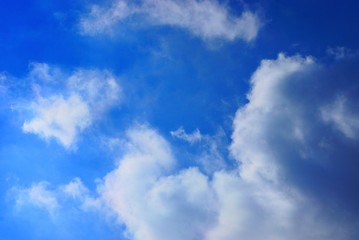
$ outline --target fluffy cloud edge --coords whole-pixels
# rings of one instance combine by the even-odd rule
[[[99,196],[107,207],[117,214],[120,223],[125,225],[131,239],[178,239],[236,239],[240,236],[249,239],[261,239],[265,236],[269,239],[301,239],[305,237],[312,237],[316,239],[335,239],[339,236],[345,236],[333,223],[317,216],[319,210],[314,203],[303,195],[293,187],[281,182],[273,182],[261,179],[256,181],[248,180],[242,173],[243,169],[228,171],[223,170],[215,171],[211,178],[195,167],[179,170],[175,168],[176,161],[166,140],[156,131],[146,126],[140,126],[131,129],[128,138],[128,149],[118,161],[117,167],[103,178],[103,182],[99,186]],[[254,227],[262,231],[253,231]],[[306,228],[306,232],[301,231]]]
[[[204,174],[199,168],[193,167],[177,170],[177,161],[172,152],[170,144],[154,129],[146,125],[137,125],[128,130],[123,154],[117,161],[117,166],[97,183],[97,192],[92,192],[85,186],[79,178],[75,178],[67,184],[51,188],[49,183],[43,182],[35,183],[27,188],[17,188],[16,205],[20,208],[26,204],[40,209],[45,209],[51,215],[67,205],[62,205],[66,199],[71,199],[72,205],[83,211],[95,210],[116,217],[119,224],[126,227],[126,236],[130,239],[160,240],[165,239],[201,239],[212,240],[216,239],[231,240],[240,237],[248,239],[298,239],[309,238],[321,240],[326,239],[349,239],[342,225],[334,220],[329,221],[322,217],[320,211],[315,202],[311,201],[293,187],[283,182],[274,182],[263,180],[252,181],[242,176],[244,169],[221,170],[215,171],[211,176]]]
[[[38,135],[47,141],[51,139],[55,139],[67,149],[75,149],[78,136],[92,125],[102,115],[108,110],[121,102],[122,90],[117,80],[109,71],[92,69],[79,69],[70,74],[66,74],[63,70],[49,65],[45,63],[32,63],[28,77],[33,83],[33,87],[35,96],[27,107],[27,110],[32,118],[23,122],[22,130],[26,133],[32,133]]]

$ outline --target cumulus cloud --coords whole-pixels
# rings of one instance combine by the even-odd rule
[[[171,175],[175,167],[176,162],[171,151],[169,144],[154,130],[144,126],[140,126],[129,130],[128,135],[129,141],[127,153],[119,160],[119,166],[106,176],[100,189],[100,193],[105,203],[119,216],[119,220],[124,223],[133,239],[202,239],[206,229],[212,224],[214,211],[211,207],[214,197],[210,190],[207,177],[200,173],[197,168],[188,169],[176,175]]]
[[[240,16],[236,16],[231,13],[227,6],[212,0],[206,0],[202,1],[194,0],[187,0],[183,1],[175,0],[143,0],[136,3],[125,0],[118,0],[110,7],[106,8],[95,5],[91,9],[90,13],[86,15],[81,19],[80,23],[83,33],[93,35],[110,31],[120,23],[132,17],[137,17],[140,21],[149,23],[153,25],[160,25],[177,27],[188,31],[196,36],[206,40],[211,39],[220,39],[230,41],[240,38],[248,42],[256,38],[261,25],[259,17],[254,13],[248,10],[244,10]]]
[[[240,239],[260,240],[261,239],[273,239],[282,240],[289,239],[298,240],[307,238],[314,239],[346,239],[345,233],[341,232],[339,227],[323,218],[317,217],[318,210],[313,203],[290,187],[263,181],[254,183],[246,181],[241,175],[235,172],[222,172],[216,173],[212,182],[213,190],[217,197],[217,210],[218,212],[216,225],[208,230],[206,239],[212,240],[219,239],[229,240]]]
[[[203,232],[210,220],[208,216],[212,214],[209,203],[212,198],[208,188],[208,184],[206,178],[195,169],[191,169],[175,176],[169,176],[173,169],[175,164],[175,160],[168,144],[156,131],[140,125],[138,128],[133,129],[128,132],[129,142],[128,151],[120,161],[118,167],[106,176],[100,191],[103,199],[109,207],[113,209],[118,215],[120,220],[125,223],[130,233],[134,239],[194,239],[202,236]]]
[[[175,137],[176,138],[181,139],[190,143],[193,144],[193,143],[201,141],[202,137],[201,133],[200,133],[199,129],[194,130],[192,133],[186,133],[182,126],[176,130],[170,132],[171,136]]]
[[[290,186],[263,180],[253,182],[241,176],[242,171],[216,171],[211,178],[196,168],[183,169],[178,172],[176,168],[176,160],[167,141],[154,130],[145,126],[137,126],[128,131],[128,138],[127,149],[124,154],[118,161],[118,166],[104,178],[99,187],[99,195],[105,205],[118,215],[119,222],[125,225],[130,239],[158,240],[165,239],[252,239],[301,239],[305,238],[318,239],[336,239],[340,237],[347,237],[336,227],[315,215],[318,210],[312,202]]]
[[[252,88],[248,96],[249,103],[237,111],[234,121],[234,131],[232,137],[231,151],[233,155],[241,164],[242,176],[249,180],[255,181],[262,178],[272,181],[276,181],[278,173],[279,166],[273,163],[275,161],[270,139],[267,135],[270,129],[276,130],[279,124],[282,129],[292,122],[285,121],[297,110],[292,104],[282,93],[284,87],[290,80],[294,81],[293,75],[308,71],[313,67],[313,59],[296,56],[287,58],[280,53],[277,60],[263,60],[260,66],[252,76],[251,81]],[[301,118],[294,117],[293,119],[293,126],[287,126],[292,129],[286,129],[285,132],[289,138],[292,134],[292,139],[303,140],[305,132],[302,126]]]
[[[108,71],[90,70],[80,69],[69,75],[64,73],[58,69],[52,67],[45,63],[33,63],[29,76],[34,82],[33,88],[36,95],[29,107],[30,112],[33,117],[29,120],[26,120],[23,125],[23,131],[27,133],[34,133],[47,140],[53,138],[59,141],[64,147],[69,148],[73,146],[77,139],[78,134],[88,128],[98,117],[115,104],[119,102],[121,90],[115,78]]]
[[[122,151],[115,168],[104,177],[97,187],[97,198],[89,197],[89,192],[78,178],[52,192],[43,186],[44,197],[37,201],[46,206],[50,202],[60,202],[57,194],[57,201],[50,201],[52,194],[59,191],[73,199],[79,199],[84,210],[88,207],[109,209],[125,227],[127,237],[134,240],[189,239],[223,240],[246,239],[293,240],[312,239],[316,240],[357,239],[358,233],[357,204],[358,200],[356,187],[359,182],[356,169],[358,156],[357,135],[358,98],[357,91],[359,87],[354,80],[359,76],[358,63],[335,63],[325,65],[311,57],[279,55],[277,59],[263,60],[250,79],[251,88],[248,94],[248,103],[238,109],[233,122],[232,141],[229,148],[232,156],[238,163],[238,168],[220,169],[205,173],[198,167],[179,169],[178,162],[169,143],[155,130],[145,125],[136,125],[127,131],[127,137],[115,143],[121,145]],[[180,129],[171,134],[188,141],[197,133],[189,134]],[[208,135],[200,134],[202,143]],[[25,189],[26,197],[31,190]]]
[[[238,163],[238,168],[230,170],[216,170],[205,174],[197,167],[178,170],[169,145],[155,130],[142,126],[133,128],[128,134],[128,146],[115,169],[105,177],[99,188],[100,199],[118,215],[119,221],[127,227],[130,239],[223,239],[319,239],[356,239],[358,222],[356,211],[357,194],[355,187],[359,181],[355,169],[357,165],[357,104],[359,100],[357,93],[358,86],[354,80],[359,76],[358,65],[356,61],[323,64],[312,57],[289,56],[280,53],[277,59],[263,60],[250,79],[251,88],[248,94],[248,103],[238,109],[233,124],[232,142],[229,149],[232,156]],[[197,134],[187,134],[182,128],[171,133],[176,137],[186,139]]]
[[[155,130],[145,125],[136,125],[127,131],[127,138],[120,143],[124,145],[123,155],[117,161],[117,166],[98,183],[96,197],[83,184],[80,179],[76,178],[64,185],[54,188],[50,188],[48,183],[41,182],[33,185],[29,188],[18,188],[16,198],[19,207],[26,204],[45,209],[50,213],[63,206],[64,199],[74,199],[73,205],[84,211],[91,209],[99,209],[107,214],[111,212],[116,216],[119,224],[123,224],[126,228],[126,236],[130,239],[152,240],[171,239],[203,239],[210,240],[221,239],[225,240],[244,239],[257,240],[264,239],[283,240],[290,239],[294,240],[309,239],[319,240],[342,239],[353,239],[351,229],[340,221],[340,217],[334,218],[327,218],[320,203],[308,196],[294,185],[280,178],[274,180],[262,177],[253,179],[247,177],[248,168],[242,168],[229,170],[219,170],[210,175],[204,174],[197,166],[178,170],[177,161],[168,142]],[[267,164],[277,165],[277,160]],[[264,169],[258,167],[257,171],[261,173]]]
[[[242,178],[251,182],[267,181],[283,187],[283,180],[290,186],[294,186],[304,194],[316,199],[328,209],[336,208],[338,204],[346,211],[357,211],[358,192],[353,186],[359,183],[359,179],[353,168],[356,169],[358,156],[356,139],[358,135],[358,87],[357,80],[359,76],[358,61],[353,58],[343,62],[335,62],[324,64],[310,57],[294,56],[289,57],[279,53],[278,59],[268,60],[263,60],[251,78],[251,89],[248,95],[248,103],[239,109],[236,114],[233,125],[232,143],[230,147],[232,156],[238,161]]]

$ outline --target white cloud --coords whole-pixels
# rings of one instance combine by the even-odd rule
[[[241,165],[241,176],[249,180],[267,179],[274,182],[280,180],[284,173],[295,175],[296,171],[295,167],[303,167],[309,162],[313,168],[318,168],[317,164],[333,164],[350,150],[350,145],[339,142],[341,133],[351,140],[357,139],[359,123],[359,113],[357,109],[356,87],[355,80],[359,76],[354,62],[343,65],[339,62],[338,64],[324,65],[310,57],[293,56],[288,57],[280,53],[277,59],[269,60],[263,60],[251,78],[251,89],[247,96],[249,101],[246,105],[238,109],[233,124],[234,130],[232,136],[233,141],[230,147],[231,153]],[[333,101],[333,96],[340,96]],[[345,157],[350,161],[352,157]],[[341,149],[336,145],[340,143]],[[332,131],[333,127],[338,131]]]
[[[110,107],[119,102],[120,98],[121,90],[115,78],[108,71],[88,70],[81,69],[68,76],[60,71],[44,63],[33,63],[29,76],[34,82],[34,89],[37,99],[31,102],[29,109],[33,117],[29,120],[25,121],[23,125],[23,131],[27,133],[34,133],[47,140],[53,138],[59,141],[64,147],[69,148],[73,147],[77,140],[78,135],[86,129]]]
[[[121,155],[114,170],[107,174],[98,185],[98,198],[91,197],[79,178],[60,188],[63,194],[80,201],[80,208],[84,210],[91,208],[109,209],[117,216],[119,223],[126,227],[129,239],[142,240],[180,239],[231,240],[239,239],[258,240],[262,239],[275,240],[294,240],[311,239],[316,240],[355,239],[356,213],[345,215],[351,221],[343,220],[342,209],[325,202],[341,195],[341,189],[336,189],[332,181],[352,190],[359,179],[346,171],[326,178],[327,175],[345,168],[346,164],[357,161],[355,134],[357,130],[356,126],[356,93],[347,83],[340,85],[336,77],[327,77],[328,67],[320,64],[310,57],[294,56],[290,57],[280,54],[277,59],[263,60],[251,78],[251,89],[248,95],[248,103],[238,109],[233,124],[234,129],[230,149],[232,156],[238,161],[238,168],[230,171],[216,169],[207,175],[195,167],[179,170],[170,145],[157,131],[147,126],[137,125],[127,131],[127,138],[120,141],[111,139],[114,145],[121,145]],[[172,134],[189,140],[197,134],[189,134],[180,129]],[[78,94],[91,96],[89,88],[75,84]],[[343,134],[348,137],[349,147],[337,137]],[[320,194],[326,188],[334,189],[335,195]],[[351,181],[344,186],[341,178],[344,174]],[[208,151],[208,158],[216,158],[216,151]],[[207,142],[208,135],[200,134],[202,141]],[[305,184],[295,179],[295,174],[302,181],[310,182]],[[343,96],[334,101],[332,96]],[[329,76],[338,69],[332,68]],[[332,172],[323,173],[328,167]],[[330,131],[333,127],[340,131]],[[344,199],[344,203],[353,199]],[[337,84],[334,89],[330,84]]]
[[[188,142],[192,144],[197,142],[201,141],[202,137],[201,133],[200,133],[199,129],[194,130],[192,133],[186,133],[182,126],[176,130],[170,132],[171,136],[175,137],[176,138],[181,139]]]
[[[264,111],[270,111],[274,110],[279,104],[283,104],[283,97],[280,93],[281,89],[283,85],[283,82],[291,80],[291,76],[299,72],[307,71],[314,64],[314,60],[310,57],[304,58],[300,56],[286,57],[284,54],[280,53],[277,60],[262,60],[259,67],[251,77],[251,81],[252,89],[248,95],[248,99],[251,103],[246,105],[246,109],[260,109]]]
[[[225,140],[226,136],[223,130],[219,129],[216,134],[212,136],[205,134],[201,134],[200,130],[196,129],[191,133],[186,132],[182,126],[176,130],[170,132],[172,137],[180,139],[189,143],[192,145],[197,144],[196,147],[197,151],[194,155],[194,160],[196,164],[200,166],[202,170],[209,174],[226,167],[225,158],[221,150],[227,147],[223,145],[225,145]]]
[[[300,232],[298,223],[308,228],[306,233],[314,237],[314,231],[308,227],[315,223],[312,218],[308,223],[304,214],[299,210],[306,207],[306,214],[311,215],[314,209],[310,207],[309,203],[284,188],[277,187],[270,183],[262,182],[253,184],[248,182],[235,173],[221,172],[217,172],[214,177],[213,183],[213,187],[218,199],[218,221],[216,226],[208,231],[207,239],[211,240],[220,239],[226,240],[243,239],[257,240],[262,239],[303,239],[304,234]],[[300,222],[296,222],[294,218],[300,218]]]
[[[126,226],[132,239],[205,239],[209,240],[220,239],[228,240],[241,239],[259,240],[304,239],[355,239],[356,219],[355,213],[349,217],[353,222],[343,221],[346,211],[334,206],[327,200],[350,202],[354,189],[339,177],[343,174],[354,182],[358,181],[357,176],[348,174],[343,158],[349,164],[356,162],[357,156],[352,146],[355,142],[341,142],[340,134],[345,134],[351,141],[357,133],[356,95],[355,86],[338,81],[337,77],[344,73],[342,67],[322,65],[310,57],[293,56],[288,57],[280,53],[277,59],[263,60],[251,78],[251,89],[248,95],[248,103],[238,109],[233,124],[234,129],[230,149],[232,155],[238,162],[238,168],[228,171],[216,169],[207,175],[194,168],[184,169],[178,172],[175,167],[176,161],[172,155],[170,146],[157,132],[148,128],[136,127],[129,132],[129,146],[120,159],[117,167],[105,177],[99,193],[105,204],[117,214],[120,222]],[[190,141],[195,134],[188,134],[181,128],[171,134]],[[333,189],[331,181],[340,182],[353,190],[343,194],[341,189]],[[357,78],[357,72],[349,69],[343,79]],[[340,98],[333,102],[332,97],[341,93],[346,98]],[[201,134],[202,142],[207,136]],[[333,125],[338,131],[331,131]],[[325,172],[329,167],[332,172]]]
[[[70,76],[68,80],[67,86],[70,92],[74,94],[79,94],[90,107],[94,111],[98,114],[101,114],[105,110],[117,103],[121,100],[121,89],[117,82],[115,78],[110,72],[106,71],[90,70],[86,70],[80,69]]]
[[[92,35],[106,32],[110,32],[114,25],[115,25],[120,21],[124,19],[133,14],[133,10],[129,7],[125,1],[119,1],[109,9],[105,8],[102,8],[96,5],[92,6],[90,13],[86,17],[82,18],[80,22],[82,30],[84,33]]]
[[[83,183],[80,178],[76,177],[66,184],[58,186],[56,189],[56,194],[57,198],[63,201],[65,199],[69,198],[74,201],[70,202],[72,207],[76,206],[77,207],[82,211],[86,211],[84,212],[96,210],[107,211],[104,208],[103,204],[100,199],[95,196],[91,192]]]
[[[211,179],[196,168],[190,168],[174,173],[176,161],[172,155],[170,146],[155,130],[142,126],[138,126],[128,131],[128,147],[116,168],[106,176],[99,188],[99,193],[103,202],[118,215],[119,221],[126,226],[130,239],[152,240],[171,239],[222,239],[226,240],[235,239],[293,239],[337,239],[342,233],[333,225],[316,216],[317,210],[314,204],[288,185],[259,180],[254,182],[246,179],[236,172],[216,171]]]
[[[294,81],[293,75],[302,73],[310,70],[315,62],[310,58],[303,58],[299,56],[288,57],[280,53],[277,60],[263,60],[258,68],[252,76],[251,81],[252,89],[248,95],[249,103],[237,111],[234,121],[234,131],[232,137],[231,151],[233,155],[241,164],[241,176],[248,180],[255,181],[261,178],[276,182],[278,173],[279,165],[273,164],[275,160],[268,134],[271,129],[271,124],[277,124],[276,120],[278,119],[278,123],[292,117],[296,110],[286,98],[282,92],[289,81]],[[289,126],[288,137],[292,134],[294,139],[300,136],[303,138],[304,131],[301,125],[300,118],[294,118],[293,125]],[[292,124],[292,122],[286,122],[286,124]],[[273,129],[278,126],[272,126]],[[284,125],[281,127],[288,127]]]
[[[200,1],[196,0],[187,0],[183,1],[175,0],[143,0],[136,4],[132,2],[124,0],[118,0],[110,8],[102,8],[98,6],[93,6],[90,13],[82,18],[80,22],[83,33],[92,35],[110,31],[120,22],[132,17],[143,17],[139,20],[155,25],[165,25],[172,26],[184,29],[196,36],[200,37],[205,40],[212,39],[220,39],[230,41],[240,38],[246,41],[250,41],[256,38],[258,32],[261,25],[259,18],[255,13],[247,10],[243,11],[241,16],[235,16],[230,13],[228,7],[215,1],[209,0]]]
[[[53,96],[47,99],[41,99],[35,103],[32,103],[32,110],[35,116],[31,121],[23,123],[23,131],[27,133],[34,133],[45,139],[54,138],[58,139],[61,144],[68,148],[72,145],[76,138],[77,134],[87,128],[91,123],[90,111],[88,107],[79,96],[74,95],[65,100],[62,96]]]
[[[67,184],[60,187],[61,190],[66,194],[70,196],[75,199],[82,199],[88,194],[89,190],[83,185],[82,181],[78,178],[75,178]]]
[[[117,216],[118,224],[125,224],[128,238],[136,240],[199,239],[212,240],[219,239],[228,240],[243,239],[258,240],[262,239],[277,240],[295,240],[310,239],[319,240],[350,239],[350,229],[345,228],[337,219],[326,219],[316,201],[312,201],[288,182],[278,179],[274,182],[267,179],[259,178],[255,181],[242,175],[245,168],[234,169],[230,171],[216,171],[210,176],[203,173],[197,168],[193,167],[178,171],[176,166],[177,162],[172,153],[171,146],[157,131],[143,125],[136,125],[127,132],[127,141],[123,141],[125,149],[115,169],[109,173],[98,183],[97,190],[98,198],[92,197],[89,191],[77,177],[67,184],[50,189],[48,184],[43,182],[33,184],[30,188],[18,189],[16,197],[18,207],[30,204],[36,207],[45,209],[51,214],[61,207],[64,212],[69,206],[83,211],[94,210],[99,210],[107,215],[109,211]],[[69,205],[66,199],[72,200]]]
[[[321,110],[322,117],[324,121],[331,123],[341,132],[348,138],[355,139],[359,137],[359,115],[355,115],[347,105],[347,99],[342,96],[338,96],[334,103],[324,107]]]
[[[212,224],[214,211],[211,207],[213,198],[207,178],[196,169],[188,169],[176,175],[170,175],[176,163],[168,143],[155,131],[144,126],[140,126],[128,131],[129,143],[127,152],[119,162],[119,166],[105,177],[100,192],[105,203],[118,214],[119,218],[127,227],[134,239],[197,239],[201,239],[208,226]]]
[[[52,67],[45,63],[32,62],[30,65],[30,70],[29,77],[34,80],[39,81],[47,81],[49,82],[58,80],[58,77],[59,79],[61,73],[59,69]]]
[[[79,211],[100,210],[104,210],[101,202],[99,199],[92,196],[89,190],[82,182],[79,178],[74,178],[67,184],[56,186],[51,186],[50,183],[43,181],[34,183],[29,187],[14,187],[7,193],[14,201],[16,209],[21,211],[24,207],[29,206],[46,210],[51,217],[58,215],[59,211],[67,211],[69,206],[72,209],[78,209]]]
[[[341,60],[345,59],[349,57],[354,57],[358,55],[358,51],[355,51],[351,49],[341,46],[337,47],[331,47],[327,48],[327,53],[328,55],[333,57],[337,60]]]
[[[330,225],[336,224],[331,218],[339,219],[346,210],[338,209],[334,217],[327,216],[316,220],[313,216],[324,210],[328,215],[329,209],[337,208],[325,201],[329,198],[340,203],[351,209],[354,201],[352,182],[358,182],[358,177],[349,170],[357,160],[356,143],[358,132],[357,86],[355,82],[358,76],[357,68],[354,63],[343,65],[339,64],[325,65],[320,63],[309,57],[294,56],[290,57],[280,54],[277,59],[269,60],[263,60],[251,78],[251,89],[248,95],[248,103],[238,109],[233,124],[232,143],[230,147],[231,154],[239,162],[239,175],[241,179],[251,185],[251,192],[266,194],[256,198],[265,200],[267,196],[275,199],[267,199],[267,204],[278,202],[278,207],[267,205],[267,212],[274,211],[280,214],[280,218],[271,218],[270,221],[288,223],[289,225],[276,233],[272,232],[266,239],[280,239],[284,236],[288,239],[304,239],[311,235],[315,239],[356,239],[350,236],[353,226],[350,222],[345,230],[341,227],[336,228],[337,233],[344,236],[329,237]],[[314,204],[303,203],[303,196],[318,200]],[[341,191],[342,185],[352,189],[347,191]],[[309,228],[314,221],[318,224],[315,228]],[[303,211],[311,217],[307,218],[299,211]],[[268,229],[275,231],[276,227],[269,225]],[[348,141],[344,141],[341,135],[346,135]],[[303,233],[299,233],[297,229],[306,229]],[[340,96],[334,102],[332,96]],[[334,182],[341,187],[332,187]],[[246,239],[261,239],[254,236]],[[223,220],[223,226],[230,224]],[[228,231],[219,231],[224,235]],[[269,187],[261,188],[269,183]],[[294,189],[295,195],[290,194]],[[259,186],[259,191],[254,190]]]
[[[15,193],[16,197],[16,207],[20,208],[26,204],[30,204],[40,208],[47,210],[51,215],[59,206],[57,199],[55,195],[52,191],[48,189],[48,185],[50,185],[46,182],[40,182],[35,184],[34,184],[30,187],[21,189],[17,188],[13,189],[12,193]]]

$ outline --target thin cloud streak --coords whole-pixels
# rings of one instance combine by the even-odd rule
[[[195,0],[187,0],[183,1],[175,0],[145,0],[135,3],[124,0],[118,0],[110,7],[101,7],[96,5],[92,6],[90,13],[84,16],[80,20],[80,26],[83,34],[94,35],[106,33],[110,33],[117,29],[121,32],[121,22],[135,18],[141,19],[142,25],[148,25],[171,26],[186,30],[192,34],[205,40],[217,39],[228,41],[232,41],[239,39],[249,42],[255,39],[262,24],[257,14],[245,9],[240,16],[235,16],[231,14],[227,6],[214,1],[208,0],[201,1]]]

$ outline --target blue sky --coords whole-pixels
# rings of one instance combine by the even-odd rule
[[[359,108],[359,62],[358,3],[354,1],[298,1],[145,0],[131,1],[127,0],[23,1],[0,2],[0,239],[48,239],[213,240],[256,239],[297,240],[353,240],[359,238],[359,176]]]

